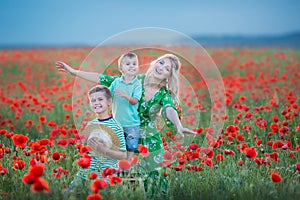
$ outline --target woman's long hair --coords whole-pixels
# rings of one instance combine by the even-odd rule
[[[178,96],[179,90],[179,72],[181,65],[181,64],[178,57],[173,54],[164,54],[164,55],[159,57],[155,60],[151,62],[149,68],[146,73],[146,76],[152,75],[151,74],[154,69],[155,64],[160,60],[166,58],[167,58],[170,60],[171,64],[171,72],[170,76],[167,81],[162,82],[160,85],[160,87],[164,87],[165,86],[170,92],[172,96],[175,103],[178,104],[179,104],[179,100]]]

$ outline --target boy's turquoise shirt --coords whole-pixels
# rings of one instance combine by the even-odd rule
[[[138,110],[138,103],[133,105],[128,102],[129,101],[122,97],[117,97],[115,94],[115,89],[119,89],[124,92],[130,96],[140,100],[142,93],[142,86],[139,80],[138,80],[136,76],[131,82],[127,83],[125,81],[123,76],[122,76],[115,79],[110,86],[110,91],[113,98],[112,112],[114,117],[122,126],[123,127],[128,127],[139,126],[140,124],[140,120]]]

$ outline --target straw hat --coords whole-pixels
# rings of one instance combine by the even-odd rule
[[[115,150],[119,150],[120,146],[120,141],[118,136],[115,132],[114,130],[109,127],[102,124],[91,124],[86,127],[82,133],[83,134],[85,138],[84,140],[88,142],[86,143],[89,144],[89,140],[93,137],[96,137],[100,142],[104,143],[107,147]]]

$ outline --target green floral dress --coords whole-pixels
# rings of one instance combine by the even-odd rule
[[[149,101],[145,102],[144,100],[145,92],[144,88],[144,84],[145,75],[143,74],[136,77],[141,81],[142,85],[142,96],[139,102],[139,112],[141,124],[140,127],[140,136],[139,143],[148,147],[149,152],[149,156],[142,159],[140,165],[143,171],[147,172],[156,171],[161,168],[160,164],[164,159],[164,148],[161,136],[159,131],[156,125],[156,117],[162,109],[162,116],[165,123],[168,127],[173,126],[171,122],[167,119],[165,112],[166,108],[170,106],[177,110],[173,102],[172,97],[169,91],[165,87],[161,87],[156,93]],[[116,77],[113,77],[102,74],[100,74],[100,81],[101,85],[110,86],[110,85]]]
[[[164,160],[164,156],[165,152],[160,132],[157,128],[156,122],[157,116],[162,110],[162,116],[164,121],[167,126],[173,126],[171,122],[167,118],[165,112],[166,108],[170,106],[177,110],[173,102],[171,95],[165,87],[161,87],[149,101],[145,102],[144,97],[145,93],[144,86],[142,89],[142,96],[139,102],[139,113],[141,122],[140,129],[140,135],[139,144],[147,146],[149,151],[149,155],[143,159],[141,163],[141,167],[147,171],[152,171],[161,169],[160,163]],[[141,81],[143,86],[145,75],[139,75],[138,77]]]

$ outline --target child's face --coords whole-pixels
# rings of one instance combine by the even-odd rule
[[[107,113],[105,112],[109,113],[109,107],[111,103],[111,99],[107,99],[104,92],[95,92],[90,95],[90,105],[93,111],[98,114]]]
[[[138,63],[138,59],[136,57],[128,58],[130,57],[127,57],[123,58],[123,59],[121,63],[120,70],[123,76],[124,75],[136,75],[138,72],[139,68]]]

